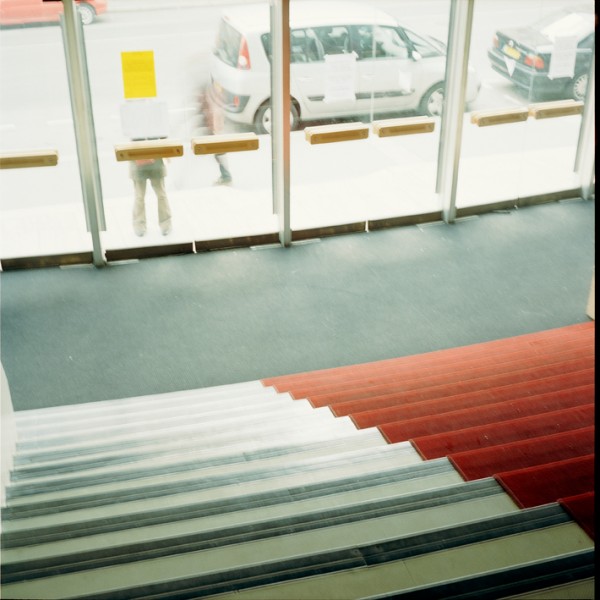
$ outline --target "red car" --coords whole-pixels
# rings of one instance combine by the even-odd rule
[[[53,22],[59,22],[59,16],[63,10],[63,5],[61,1],[27,0],[0,0],[0,25],[16,25],[32,23]],[[92,24],[97,16],[107,11],[107,0],[76,0],[77,7],[84,25]]]

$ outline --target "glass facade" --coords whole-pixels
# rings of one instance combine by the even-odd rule
[[[290,227],[293,240],[346,228],[354,231],[443,217],[437,186],[449,42],[452,31],[452,0],[336,2],[291,1],[289,12],[289,84],[289,191],[290,205],[278,206],[274,166],[287,158],[271,139],[273,128],[272,91],[279,78],[272,79],[272,67],[285,50],[272,31],[273,6],[286,2],[205,3],[201,1],[119,0],[80,8],[84,51],[70,44],[64,28],[41,0],[18,3],[2,0],[0,40],[0,153],[4,159],[0,176],[0,257],[4,269],[18,258],[71,256],[70,262],[89,262],[94,243],[106,260],[282,241],[281,227]],[[575,10],[562,0],[475,0],[460,112],[464,113],[458,159],[451,164],[458,181],[453,201],[458,209],[580,194],[583,183],[575,168],[594,47],[594,4],[588,0]],[[87,177],[76,135],[78,104],[87,89],[70,74],[72,53],[79,54],[88,75],[98,179],[97,219],[91,219],[85,190]],[[165,168],[159,192],[148,181],[142,206],[133,170],[161,156]],[[49,167],[9,168],[8,158],[42,149],[58,151],[58,164]],[[230,140],[252,135],[255,147],[195,154],[191,144],[206,138]],[[120,159],[117,150],[132,144],[136,147],[160,143],[181,145],[180,154]],[[340,141],[314,144],[313,132],[334,131]],[[367,126],[361,139],[343,139],[356,123]]]

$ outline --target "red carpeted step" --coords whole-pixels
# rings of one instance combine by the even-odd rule
[[[491,369],[507,371],[516,366],[525,368],[528,363],[532,366],[544,363],[548,364],[571,358],[594,356],[594,341],[591,339],[579,340],[566,341],[552,350],[541,350],[530,345],[525,348],[518,346],[511,346],[500,352],[479,352],[472,356],[462,357],[459,361],[448,352],[434,360],[428,359],[428,355],[421,355],[421,360],[405,364],[406,362],[387,365],[377,364],[367,371],[340,374],[336,377],[330,377],[325,381],[312,380],[305,385],[294,386],[293,394],[297,399],[353,391],[356,398],[361,397],[360,389],[389,383],[430,378],[452,373],[456,378],[462,373],[478,370]],[[329,403],[336,402],[334,397]],[[346,399],[352,399],[352,395]]]
[[[546,435],[528,440],[523,440],[492,447],[455,453],[447,456],[464,479],[470,481],[492,476],[499,472],[520,469],[588,455],[594,453],[594,425],[584,428],[550,435]],[[503,427],[511,427],[510,422],[505,422]]]
[[[593,368],[595,360],[593,354],[583,358],[575,358],[548,364],[540,363],[531,367],[531,363],[523,365],[515,370],[504,372],[499,367],[495,373],[493,367],[481,372],[478,377],[476,368],[466,373],[447,373],[438,377],[433,377],[373,387],[368,389],[320,395],[309,397],[310,403],[316,408],[356,401],[364,403],[358,408],[353,408],[351,412],[385,407],[381,402],[383,398],[401,394],[415,392],[423,395],[423,399],[458,394],[525,381],[530,381],[563,373],[570,373],[584,369]],[[336,414],[340,414],[340,408],[335,406]]]
[[[378,428],[390,444],[409,440],[417,437],[436,434],[533,415],[579,406],[583,406],[593,402],[594,394],[594,385],[588,385],[576,390],[564,390],[485,405],[472,407],[436,414],[431,413],[415,418],[398,420],[380,424]]]
[[[586,493],[559,499],[559,502],[563,507],[586,532],[592,539],[595,539],[595,492],[591,491]]]
[[[530,380],[512,384],[484,387],[485,382],[472,382],[468,385],[458,384],[425,390],[412,391],[373,399],[369,402],[354,403],[350,406],[334,405],[331,409],[336,416],[350,415],[358,427],[365,428],[399,420],[465,408],[495,403],[552,392],[567,390],[585,385],[594,385],[594,368],[568,374]]]
[[[490,447],[513,442],[577,429],[594,425],[595,421],[595,414],[594,403],[586,405],[514,419],[482,425],[434,435],[417,437],[410,440],[413,445],[425,460],[441,458],[453,453]]]
[[[432,415],[438,415],[447,412],[496,404],[510,400],[521,400],[525,398],[538,398],[541,394],[531,394],[531,388],[520,386],[521,393],[509,393],[503,387],[503,393],[493,393],[487,394],[477,391],[465,394],[460,394],[405,404],[397,406],[350,414],[357,427],[364,429],[388,423]],[[554,394],[565,396],[577,394],[591,402],[594,402],[595,384],[577,385],[579,381],[573,380],[572,385],[563,387],[563,389],[548,391],[543,394]]]
[[[495,478],[511,496],[520,508],[527,508],[557,501],[562,498],[584,494],[594,491],[594,453],[587,456],[569,459],[553,463],[495,474]]]
[[[524,368],[542,363],[548,364],[571,358],[581,358],[594,355],[594,343],[592,339],[584,340],[577,339],[562,343],[559,347],[543,352],[531,346],[524,348],[511,346],[501,353],[479,353],[475,356],[459,357],[444,354],[434,361],[422,359],[415,364],[407,364],[375,365],[367,372],[346,373],[329,378],[325,381],[313,381],[293,387],[292,393],[295,398],[312,398],[332,394],[326,404],[384,393],[388,390],[397,389],[401,386],[415,385],[421,380],[438,378],[449,381],[483,376],[486,372],[491,373],[505,372],[515,368]],[[395,384],[386,389],[388,384]]]
[[[293,392],[294,387],[312,383],[324,382],[331,378],[333,380],[342,380],[348,376],[358,376],[367,375],[375,368],[381,368],[385,369],[393,365],[411,365],[420,364],[424,361],[436,361],[450,357],[465,359],[469,356],[476,356],[489,355],[497,351],[502,351],[508,348],[546,346],[546,348],[569,340],[580,339],[593,339],[595,323],[592,321],[554,329],[458,347],[439,350],[431,352],[355,365],[344,366],[269,378],[262,380],[263,384],[272,386],[281,391]]]

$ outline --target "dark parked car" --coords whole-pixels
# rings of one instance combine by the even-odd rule
[[[595,19],[594,4],[590,2],[582,5],[574,4],[566,7],[529,26],[511,28],[497,31],[493,41],[493,47],[487,51],[493,69],[508,79],[530,98],[541,98],[550,96],[554,98],[570,98],[584,101],[595,38]],[[551,67],[553,58],[562,64],[559,70]]]

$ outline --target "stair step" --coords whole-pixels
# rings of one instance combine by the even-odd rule
[[[246,395],[250,397],[273,393],[259,381],[244,382],[204,388],[108,400],[40,408],[15,412],[15,418],[20,426],[35,426],[40,423],[48,423],[53,420],[59,422],[66,418],[83,418],[114,414],[114,410],[133,411],[164,407],[175,403],[194,404],[199,401],[207,403],[224,402],[230,398],[237,399]]]
[[[326,390],[312,391],[306,395],[315,407],[320,407],[376,397],[398,392],[404,392],[442,385],[479,380],[486,377],[514,374],[516,379],[521,373],[531,373],[533,369],[566,363],[570,361],[594,358],[594,345],[592,340],[586,347],[576,346],[568,351],[564,350],[553,355],[537,354],[532,355],[526,352],[510,354],[510,360],[495,360],[491,357],[480,357],[466,364],[445,366],[441,368],[423,368],[377,378],[371,381],[355,380],[344,385],[334,385]]]
[[[446,456],[452,453],[509,443],[514,441],[532,438],[541,435],[568,431],[594,425],[595,421],[595,408],[593,402],[585,405],[518,418],[426,436],[414,437],[410,440],[423,458],[428,460]]]
[[[447,460],[448,459],[386,469],[379,472],[361,474],[357,476],[326,480],[305,485],[298,483],[288,487],[205,500],[197,499],[191,503],[136,511],[92,518],[79,514],[79,520],[64,524],[28,527],[30,523],[26,519],[18,523],[19,528],[2,533],[3,560],[12,561],[28,558],[42,558],[66,553],[65,549],[83,551],[123,544],[123,532],[127,532],[127,542],[140,542],[155,538],[184,535],[194,528],[216,529],[236,525],[247,525],[267,518],[299,515],[318,510],[328,510],[347,505],[415,494],[466,485]],[[492,480],[488,479],[484,485],[489,486]]]
[[[9,500],[20,497],[82,489],[88,491],[109,486],[113,489],[120,485],[129,486],[137,482],[162,481],[175,478],[181,473],[184,477],[189,473],[207,478],[232,474],[243,476],[246,471],[255,470],[265,473],[270,469],[279,469],[310,460],[326,460],[329,456],[371,448],[381,448],[384,444],[379,432],[367,432],[367,436],[358,436],[355,431],[349,436],[327,440],[323,442],[304,445],[277,452],[235,455],[219,460],[213,458],[203,461],[204,449],[201,447],[186,453],[176,453],[162,458],[151,458],[133,465],[127,464],[122,465],[102,466],[89,471],[44,476],[11,482],[7,490],[7,496]]]
[[[97,543],[97,535],[84,552],[79,544],[63,542],[61,552],[57,551],[57,543],[46,549],[47,555],[33,559],[32,555],[37,548],[29,548],[24,558],[18,559],[19,550],[4,552],[2,575],[2,583],[7,583],[134,562],[192,552],[197,552],[294,534],[353,524],[362,528],[367,520],[381,520],[386,517],[409,519],[411,532],[430,529],[435,513],[444,508],[450,513],[455,509],[453,516],[468,521],[485,516],[501,514],[518,510],[499,485],[492,478],[484,481],[466,483],[420,493],[379,498],[302,512],[294,505],[294,511],[284,515],[262,511],[262,519],[242,524],[229,524],[223,527],[211,527],[206,523],[185,522],[185,530],[178,533],[171,531],[166,536],[127,542],[112,546],[102,546]],[[480,509],[477,518],[474,511]],[[69,546],[78,546],[69,550]]]
[[[173,431],[163,432],[141,432],[127,436],[121,436],[112,439],[107,443],[102,439],[87,439],[77,444],[41,449],[20,450],[15,462],[19,464],[33,464],[47,460],[51,462],[80,457],[91,457],[104,454],[144,452],[156,447],[183,446],[201,443],[209,455],[221,447],[236,446],[247,443],[250,448],[256,441],[296,435],[302,430],[307,438],[313,432],[320,437],[325,430],[332,433],[357,431],[350,419],[340,420],[334,418],[328,410],[314,411],[301,414],[295,413],[293,420],[287,415],[274,415],[272,419],[260,421],[252,420],[246,422],[246,426],[233,427],[229,425],[220,429],[212,427],[204,428],[194,424],[188,427],[183,426],[177,429],[176,436]]]
[[[293,445],[287,436],[286,443],[282,441],[280,445],[256,450],[248,448],[239,448],[240,452],[232,453],[230,448],[221,448],[221,456],[207,458],[205,449],[197,445],[171,453],[158,453],[148,456],[141,455],[135,460],[124,461],[118,464],[97,461],[93,464],[88,464],[82,471],[77,464],[75,469],[67,469],[59,467],[37,469],[34,473],[22,470],[13,470],[9,497],[16,497],[33,493],[33,489],[42,489],[50,492],[56,489],[71,489],[79,487],[89,487],[109,482],[126,481],[189,471],[220,468],[224,472],[229,465],[245,466],[262,464],[275,467],[306,456],[325,456],[330,453],[345,449],[386,446],[386,442],[377,430],[363,430],[364,435],[356,429],[348,435],[342,436],[327,435],[318,440],[312,439]]]
[[[594,466],[595,462],[594,453],[586,456],[567,459],[547,464],[534,466],[495,474],[495,477],[520,506],[524,508],[541,505],[550,502],[554,502],[561,498],[582,494],[594,491]]]
[[[447,459],[443,459],[410,465],[383,465],[381,469],[348,474],[337,471],[308,483],[295,478],[287,478],[283,485],[263,489],[250,485],[242,489],[238,487],[215,495],[189,495],[183,498],[171,497],[169,502],[147,503],[136,506],[123,506],[113,512],[81,511],[72,520],[55,524],[52,519],[27,518],[7,521],[2,534],[3,554],[6,549],[65,541],[73,543],[79,538],[84,547],[98,539],[112,541],[112,534],[128,530],[128,539],[136,541],[136,531],[159,530],[166,526],[185,531],[189,521],[202,521],[217,526],[250,521],[272,510],[277,514],[287,514],[289,507],[302,506],[301,512],[315,508],[328,508],[350,502],[377,498],[377,492],[381,492],[381,498],[396,494],[408,494],[465,483]],[[92,535],[90,543],[86,538]]]
[[[17,423],[20,441],[26,441],[40,439],[54,435],[58,432],[74,430],[83,431],[99,429],[108,430],[126,424],[165,422],[187,417],[195,419],[213,420],[237,414],[241,415],[280,409],[296,402],[288,393],[276,393],[273,388],[264,388],[250,396],[237,396],[217,401],[206,402],[193,397],[175,403],[169,399],[160,405],[143,407],[135,406],[124,411],[116,400],[111,411],[107,409],[99,415],[74,414],[67,413],[59,420],[30,420],[24,423],[20,421]]]
[[[305,586],[323,578],[319,573],[338,575],[357,572],[362,566],[372,569],[385,564],[396,566],[396,583],[402,571],[402,585],[414,587],[425,577],[431,581],[477,573],[593,548],[588,537],[575,525],[558,505],[490,516],[484,500],[445,505],[437,518],[430,512],[418,519],[399,519],[394,516],[368,520],[362,523],[331,527],[315,532],[303,532],[208,550],[51,577],[53,591],[63,598],[78,597],[101,599],[113,598],[116,588],[124,598],[156,598],[165,594],[178,597],[179,592],[195,598],[235,590],[236,596],[245,588],[254,588],[261,598],[275,597],[308,598],[323,597],[324,587],[320,586],[321,595],[315,593],[314,585],[310,596],[305,595]],[[11,598],[38,597],[47,591],[48,577],[35,580],[5,585],[4,590]],[[261,583],[283,581],[294,578],[289,584],[257,588]],[[351,597],[364,595],[364,580]],[[452,525],[437,529],[432,522],[440,521]],[[292,586],[295,593],[280,593],[288,586]],[[452,523],[455,509],[459,525]],[[418,529],[427,522],[425,532]],[[278,595],[263,595],[270,590]],[[406,570],[412,571],[407,579]]]
[[[279,468],[259,468],[251,464],[234,465],[226,474],[222,468],[208,469],[114,484],[96,485],[93,490],[82,488],[10,499],[8,505],[3,511],[3,531],[8,531],[15,519],[23,519],[35,516],[36,521],[30,521],[31,527],[42,526],[49,523],[67,523],[78,519],[79,513],[72,514],[83,509],[95,509],[98,515],[108,516],[112,511],[123,512],[132,512],[161,504],[160,497],[167,497],[171,505],[177,504],[176,495],[182,495],[182,502],[194,502],[206,498],[224,497],[290,486],[322,481],[328,478],[339,479],[401,466],[422,463],[421,459],[410,443],[403,443],[380,447],[352,448],[343,452],[293,461]]]
[[[385,415],[381,417],[382,422],[379,426],[380,431],[391,444],[417,437],[462,429],[478,425],[494,423],[531,415],[537,415],[567,408],[590,405],[589,390],[584,394],[577,393],[567,390],[563,390],[557,393],[549,393],[526,397],[446,412],[437,415],[430,413],[424,416],[386,422],[384,420],[398,417]]]
[[[380,411],[387,409],[392,413],[397,408],[436,400],[440,403],[454,403],[462,400],[474,402],[480,401],[485,402],[515,399],[521,397],[562,390],[569,390],[579,386],[595,384],[595,368],[589,368],[584,370],[544,377],[540,377],[534,380],[511,382],[468,390],[435,389],[426,393],[414,392],[393,394],[372,398],[365,401],[360,400],[331,405],[332,412],[337,416],[357,415],[375,410]]]
[[[41,477],[56,474],[139,463],[164,457],[184,456],[192,452],[201,452],[203,462],[211,459],[222,460],[232,456],[240,460],[245,459],[246,455],[259,452],[282,451],[287,447],[291,453],[293,447],[313,443],[324,443],[336,439],[355,436],[359,431],[348,418],[323,422],[318,421],[307,426],[284,430],[285,435],[278,444],[276,440],[281,429],[250,435],[246,433],[220,440],[219,445],[205,446],[206,438],[200,433],[174,439],[170,436],[163,438],[150,438],[145,443],[129,448],[123,448],[118,444],[100,448],[95,452],[82,453],[74,449],[20,456],[12,471],[13,482],[32,477]],[[387,443],[378,431],[373,429],[363,430],[383,445]]]
[[[315,413],[309,402],[296,402],[285,403],[273,402],[271,406],[252,411],[216,413],[209,419],[204,413],[172,415],[152,420],[145,419],[143,412],[129,420],[123,419],[111,427],[91,425],[85,428],[72,427],[68,422],[51,432],[41,436],[36,435],[27,440],[19,439],[17,446],[19,451],[71,446],[79,444],[83,446],[100,438],[104,440],[118,440],[141,434],[147,435],[158,432],[176,435],[178,430],[198,429],[198,430],[241,425],[257,428],[264,422],[291,419],[304,415],[313,416],[317,414],[322,418],[329,418],[328,410]]]
[[[492,600],[498,598],[552,600],[594,598],[594,551],[587,551],[575,552],[554,558],[536,561],[508,569],[495,570],[491,572],[413,589],[400,594],[394,592],[370,597],[369,600],[382,600],[400,597],[404,600],[462,600],[466,598],[476,598],[480,600]],[[544,587],[540,590],[540,581]]]
[[[575,402],[579,405],[593,401],[596,387],[592,384],[588,384],[537,394],[537,389],[521,390],[521,393],[511,393],[504,388],[499,391],[495,389],[489,390],[488,394],[474,392],[443,397],[390,407],[359,412],[351,414],[353,422],[360,428],[366,428],[400,420],[407,420],[453,412],[460,410],[477,409],[488,407],[500,406],[505,402],[526,402],[531,404],[549,401],[566,404]]]
[[[425,364],[435,364],[439,362],[457,362],[484,355],[490,356],[495,353],[510,352],[516,349],[527,348],[548,352],[554,347],[564,342],[586,340],[594,337],[594,323],[586,322],[565,327],[473,344],[466,346],[448,348],[430,352],[367,363],[333,368],[263,379],[263,384],[275,387],[279,391],[288,391],[296,397],[306,397],[306,393],[298,396],[295,391],[298,386],[305,385],[316,386],[329,381],[338,382],[348,378],[367,376],[371,373],[375,375],[378,370],[385,371],[391,368],[408,368]]]
[[[586,377],[586,373],[594,372],[594,357],[583,359],[577,359],[554,365],[541,366],[516,372],[496,374],[467,381],[462,381],[407,390],[402,390],[378,396],[374,396],[359,400],[354,400],[345,414],[360,412],[372,409],[379,409],[404,403],[444,397],[478,391],[482,391],[520,383],[529,384],[534,389],[543,384],[545,379],[559,382],[561,377],[567,380],[577,377]],[[336,414],[341,417],[344,403],[337,403],[333,405]],[[322,406],[314,398],[310,399],[312,406],[318,407]],[[584,381],[589,382],[589,374]]]
[[[585,428],[513,442],[496,447],[472,450],[450,454],[448,458],[466,480],[473,480],[491,476],[497,473],[535,466],[548,464],[556,461],[585,456],[594,453],[594,426]]]

